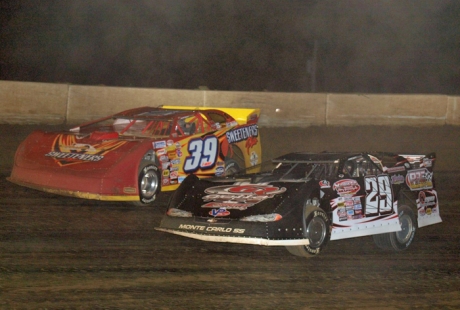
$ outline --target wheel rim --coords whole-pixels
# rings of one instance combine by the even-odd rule
[[[324,220],[320,217],[313,217],[311,221],[309,223],[307,229],[307,235],[309,239],[310,243],[309,246],[312,247],[317,248],[315,247],[320,247],[324,241],[326,236],[326,224]]]
[[[156,173],[152,171],[149,171],[143,175],[140,186],[142,195],[145,198],[150,198],[154,196],[158,188],[158,177]]]
[[[406,214],[403,214],[400,218],[401,227],[401,231],[396,232],[396,236],[399,243],[403,244],[409,241],[411,237],[413,230],[413,224],[412,220],[410,216]]]

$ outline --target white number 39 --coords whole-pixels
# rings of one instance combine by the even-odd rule
[[[209,169],[213,168],[216,162],[218,154],[218,139],[214,136],[208,136],[203,139],[199,138],[191,140],[188,146],[188,151],[190,155],[186,157],[183,168],[184,172],[189,173],[194,172],[199,169]]]

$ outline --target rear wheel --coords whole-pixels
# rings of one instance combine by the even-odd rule
[[[401,226],[401,231],[375,235],[373,237],[375,243],[380,249],[386,250],[401,251],[407,249],[412,242],[415,235],[416,230],[417,226],[416,219],[414,213],[410,207],[406,205],[400,205],[398,209],[399,218]]]
[[[304,211],[304,235],[309,241],[309,245],[289,246],[286,247],[289,252],[294,255],[308,258],[319,254],[326,246],[330,238],[330,222],[325,211],[313,205],[306,205]]]
[[[229,176],[235,173],[240,170],[240,166],[239,166],[238,162],[232,159],[227,159],[225,162],[225,175],[228,176]]]
[[[139,194],[140,201],[135,203],[135,205],[142,206],[148,205],[152,204],[160,190],[160,184],[161,180],[159,170],[155,165],[147,165],[140,171],[139,176],[138,182]]]

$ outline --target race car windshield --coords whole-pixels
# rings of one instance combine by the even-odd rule
[[[332,176],[336,173],[337,169],[337,165],[332,163],[316,163],[312,162],[304,163],[294,163],[290,163],[278,163],[274,170],[273,169],[271,173],[277,180],[289,182],[302,182],[311,179],[318,179],[327,178]]]
[[[333,177],[337,174],[338,162],[279,162],[269,160],[258,165],[239,170],[233,173],[227,173],[225,176],[244,179],[245,178],[250,178],[254,183],[261,182],[275,181],[294,182],[304,182],[310,179],[321,180],[321,179]]]
[[[307,163],[284,163],[277,168],[274,172],[276,175],[280,175],[280,180],[285,181],[304,181],[308,179],[310,175],[318,165]]]
[[[155,136],[169,136],[171,129],[171,122],[163,120],[152,120],[120,119],[116,119],[113,124],[113,129],[121,135],[130,136],[150,137]]]

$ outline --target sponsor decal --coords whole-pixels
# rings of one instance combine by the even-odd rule
[[[217,167],[215,173],[216,176],[223,176],[225,171],[224,167]]]
[[[258,137],[258,126],[255,124],[251,125],[248,125],[236,128],[228,131],[226,134],[227,139],[230,144],[239,142],[245,140],[246,140],[252,137]]]
[[[171,160],[172,160],[177,158],[176,153],[176,152],[174,149],[173,151],[169,151],[168,150],[167,155],[170,161]]]
[[[363,216],[363,209],[360,196],[355,196],[351,197],[338,197],[331,200],[331,206],[334,211],[335,209],[337,213],[337,217],[340,222],[352,220],[364,217]]]
[[[162,162],[162,170],[168,169],[170,165],[170,163],[168,162]]]
[[[254,151],[252,152],[251,153],[250,158],[250,162],[251,166],[255,166],[259,162],[259,158],[256,152]]]
[[[231,121],[233,122],[228,122],[226,123],[226,127],[233,127],[238,125],[239,124],[235,121]]]
[[[246,141],[245,145],[247,152],[248,156],[250,151],[250,150],[253,146],[257,145],[258,141],[259,140],[255,137],[249,137]]]
[[[346,210],[347,218],[348,220],[352,220],[354,215],[354,210]]]
[[[435,191],[431,191],[420,191],[418,195],[418,199],[416,200],[418,212],[419,212],[420,216],[430,215],[434,213],[437,213],[438,207],[437,209],[438,205],[437,195]]]
[[[154,141],[153,144],[153,148],[156,149],[166,148],[167,146],[166,141]]]
[[[170,171],[168,170],[163,170],[162,174],[164,178],[165,177],[168,177],[170,175]]]
[[[211,209],[213,210],[209,211],[209,215],[213,216],[214,217],[222,217],[230,215],[230,212],[224,208],[220,208],[218,209]]]
[[[166,144],[168,145],[166,146],[170,146],[174,144],[174,141],[172,140],[167,140]]]
[[[338,208],[337,213],[339,220],[340,221],[347,221],[347,213],[345,209],[346,208]]]
[[[50,157],[57,159],[67,159],[74,160],[87,161],[96,162],[101,160],[105,157],[101,155],[91,155],[74,153],[54,152],[50,152],[46,154],[45,155],[45,156]]]
[[[422,163],[421,166],[422,167],[432,167],[432,162],[433,160],[428,158],[424,158]]]
[[[159,156],[161,157],[159,158],[161,162],[169,162],[169,160],[168,156],[164,155],[161,155],[163,156]]]
[[[158,149],[156,152],[157,157],[158,156],[161,156],[166,154],[166,151],[163,147],[162,149]]]
[[[168,178],[163,178],[162,181],[162,185],[165,186],[170,185],[170,179]]]
[[[319,183],[320,188],[330,188],[331,186],[330,182],[327,180],[321,180]]]
[[[185,176],[179,176],[178,178],[178,182],[181,183],[182,183],[185,178]]]
[[[400,184],[404,183],[405,179],[404,176],[400,175],[392,175],[391,178],[391,184]]]
[[[201,167],[204,169],[213,165],[213,162],[207,161],[209,162],[203,162],[201,163]]]
[[[406,170],[407,169],[403,166],[398,166],[396,167],[391,167],[386,169],[386,172],[389,173],[402,172]]]
[[[180,159],[173,159],[172,161],[171,159],[171,164],[174,165],[179,165],[180,163]]]
[[[123,193],[132,194],[136,193],[137,191],[137,189],[132,187],[124,187],[123,189]]]
[[[256,204],[264,200],[272,198],[278,194],[284,193],[286,189],[263,183],[259,184],[252,184],[242,182],[244,183],[236,183],[232,185],[228,185],[212,187],[205,189],[206,196],[202,197],[203,201],[207,203],[201,206],[204,208],[218,208],[237,209],[243,210]]]
[[[178,177],[178,172],[176,171],[172,171],[170,174],[170,178],[173,179],[177,179]]]
[[[202,204],[202,208],[224,208],[228,209],[245,210],[249,207],[250,207],[255,204],[239,203],[225,202],[219,203],[221,202],[210,202],[203,205]]]
[[[360,190],[360,186],[356,180],[350,179],[346,179],[335,182],[333,186],[333,190],[336,191],[339,196],[345,197],[349,196],[353,196]]]
[[[406,176],[406,183],[409,188],[414,191],[415,190],[430,189],[433,187],[432,178],[433,173],[428,171],[425,167],[421,169],[409,170]]]
[[[51,157],[61,166],[76,164],[87,162],[96,162],[102,160],[105,155],[127,143],[126,141],[112,140],[104,141],[100,143],[90,144],[76,143],[76,136],[73,135],[59,134],[54,141],[51,151],[45,154],[46,157]]]
[[[199,225],[183,224],[178,225],[178,229],[190,230],[197,231],[218,232],[229,233],[241,234],[245,232],[245,229],[239,228],[221,227],[207,226]]]

